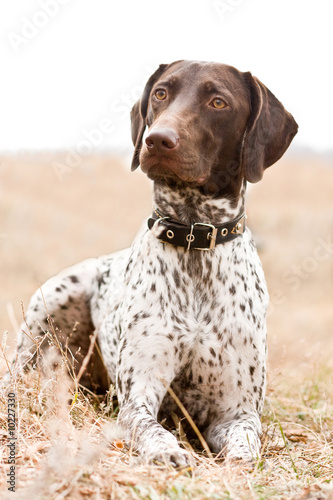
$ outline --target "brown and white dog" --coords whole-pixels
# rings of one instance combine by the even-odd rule
[[[95,329],[103,363],[94,352],[90,365],[92,385],[107,388],[105,366],[109,380],[116,385],[120,408],[119,421],[127,430],[137,450],[151,461],[165,460],[177,466],[187,465],[189,458],[174,436],[159,424],[157,420],[179,409],[167,390],[170,385],[199,428],[214,453],[223,452],[228,459],[253,460],[260,454],[261,415],[266,387],[266,314],[268,298],[264,276],[250,231],[245,226],[245,182],[258,182],[262,177],[265,169],[277,161],[287,149],[297,131],[297,124],[272,93],[255,77],[224,64],[192,61],[178,61],[160,67],[148,80],[141,99],[134,106],[132,112],[132,137],[135,147],[132,169],[139,167],[154,183],[154,213],[139,233],[131,248],[103,257],[85,261],[64,271],[47,281],[31,300],[21,332],[28,329],[35,337],[42,336],[48,327],[48,313],[59,329],[59,340],[66,342],[74,355],[80,347],[81,357],[87,353],[90,335]],[[34,361],[34,344],[27,335],[22,335],[20,353],[28,346]],[[89,385],[88,373],[83,382]]]

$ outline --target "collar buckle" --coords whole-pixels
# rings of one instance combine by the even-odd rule
[[[190,234],[194,231],[192,230],[193,226],[202,226],[211,228],[212,231],[207,234],[207,239],[211,240],[210,241],[210,246],[207,248],[198,248],[199,250],[208,251],[214,249],[216,245],[216,239],[218,230],[215,226],[211,224],[201,223],[194,223],[191,227],[191,232]],[[189,245],[188,248],[189,250]]]

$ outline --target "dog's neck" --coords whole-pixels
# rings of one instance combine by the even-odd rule
[[[244,181],[239,193],[237,197],[231,198],[227,197],[215,198],[202,192],[196,187],[191,187],[181,182],[171,180],[165,181],[154,181],[154,206],[162,216],[187,224],[192,224],[198,222],[216,225],[220,225],[224,223],[235,219],[245,211],[245,198],[246,182]]]

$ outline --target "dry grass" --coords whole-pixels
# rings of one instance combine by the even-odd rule
[[[31,499],[91,498],[112,499],[326,499],[333,498],[333,365],[333,310],[333,276],[332,255],[323,260],[294,287],[289,287],[283,275],[313,256],[319,238],[332,238],[333,221],[332,202],[333,179],[331,165],[319,158],[285,160],[265,174],[265,180],[250,191],[248,204],[249,222],[263,241],[261,256],[272,298],[277,289],[281,294],[269,316],[269,381],[263,422],[262,459],[251,472],[237,465],[230,469],[220,460],[209,460],[197,442],[196,466],[191,473],[164,467],[148,466],[140,462],[115,426],[117,408],[111,392],[103,400],[82,392],[74,379],[68,376],[64,357],[57,371],[47,367],[46,375],[36,371],[13,377],[11,386],[1,389],[0,400],[1,451],[0,498],[12,498],[6,484],[8,467],[7,393],[12,389],[17,395],[17,489],[14,498]],[[149,185],[141,174],[128,174],[118,161],[105,156],[86,158],[62,183],[56,179],[50,167],[53,155],[16,158],[12,156],[1,161],[0,259],[4,266],[1,277],[0,318],[2,331],[9,330],[9,344],[14,345],[15,323],[21,319],[21,300],[27,305],[28,298],[45,279],[62,268],[86,257],[107,253],[130,243],[142,220],[150,211]]]
[[[287,380],[280,377],[270,384],[263,420],[262,456],[252,471],[240,465],[226,466],[221,459],[209,459],[197,441],[197,450],[193,454],[196,464],[192,471],[176,470],[167,466],[152,466],[142,463],[123,439],[122,432],[116,425],[117,408],[111,392],[102,398],[83,392],[73,376],[69,376],[67,357],[54,355],[59,350],[50,334],[51,354],[44,359],[44,370],[34,370],[21,375],[13,373],[10,385],[1,389],[1,432],[3,440],[0,484],[1,498],[10,498],[11,491],[5,494],[8,468],[7,460],[7,393],[14,392],[17,398],[17,426],[16,433],[18,446],[16,474],[16,497],[24,499],[77,499],[86,498],[135,499],[263,499],[330,498],[333,493],[333,404],[332,369],[322,366],[316,369],[303,380]],[[53,368],[55,359],[59,360],[57,368]]]

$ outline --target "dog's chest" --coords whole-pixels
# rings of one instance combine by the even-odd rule
[[[125,288],[124,307],[122,313],[124,331],[128,330],[128,325],[136,330],[137,335],[144,331],[148,336],[166,334],[173,338],[173,343],[187,350],[200,349],[204,346],[213,347],[222,342],[222,337],[226,338],[228,326],[232,324],[253,322],[257,313],[257,308],[261,309],[262,302],[266,302],[266,292],[263,274],[255,249],[250,242],[250,233],[247,233],[237,240],[218,247],[213,251],[207,252],[196,251],[188,252],[157,241],[151,234],[146,234],[133,253],[125,274]]]
[[[128,368],[136,371],[158,359],[167,364],[174,366],[174,371],[179,375],[184,393],[188,393],[191,400],[194,385],[201,393],[207,386],[212,394],[211,398],[215,397],[212,387],[227,383],[229,378],[227,364],[236,357],[253,357],[252,345],[263,351],[261,337],[264,337],[262,318],[265,313],[267,295],[261,266],[254,247],[250,244],[251,236],[249,232],[233,242],[218,247],[212,252],[191,251],[187,252],[162,243],[149,233],[143,231],[130,250],[110,259],[110,271],[104,284],[105,293],[99,296],[101,316],[99,339],[111,380],[115,381],[120,352],[123,351],[122,362]]]

